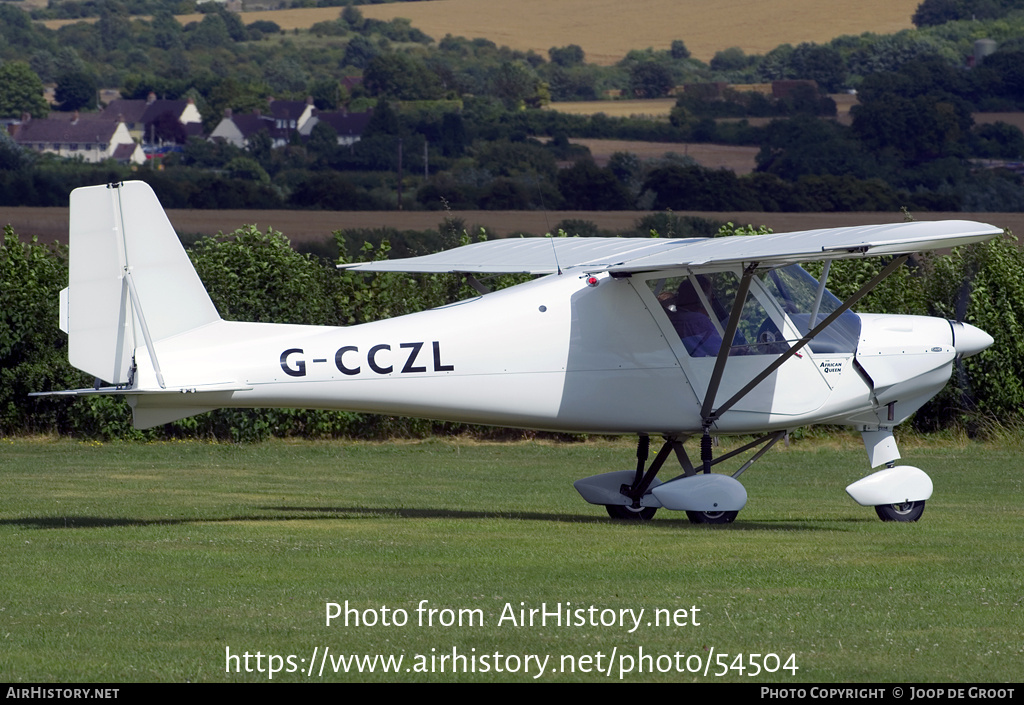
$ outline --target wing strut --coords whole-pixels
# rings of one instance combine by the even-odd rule
[[[748,294],[752,277],[756,272],[758,264],[753,263],[745,268],[735,297],[727,326],[722,337],[722,341],[701,410],[701,414],[705,431],[717,417],[717,413],[711,412],[713,407],[731,349],[731,343],[734,339]]]
[[[829,325],[871,291],[894,271],[906,262],[910,255],[901,255],[892,260],[882,271],[859,289],[816,326],[787,350],[723,404],[713,410],[715,399],[724,371],[731,345],[726,345],[725,341],[732,342],[749,288],[750,280],[757,268],[757,263],[749,265],[744,272],[723,341],[701,410],[703,435],[708,442],[702,442],[702,452],[703,472],[710,473],[711,461],[710,428],[720,417],[812,340]]]
[[[830,259],[824,261],[823,269],[809,319],[809,326],[814,326],[816,322],[825,290],[832,261]]]

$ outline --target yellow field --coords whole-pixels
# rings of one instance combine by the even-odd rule
[[[834,0],[637,0],[512,0],[433,0],[429,2],[395,3],[360,7],[364,16],[379,19],[410,18],[414,26],[438,40],[446,34],[487,38],[498,44],[521,50],[531,49],[543,55],[553,46],[580,45],[591,63],[611,64],[621,59],[629,50],[646,48],[667,49],[673,40],[682,39],[694,57],[707,62],[717,51],[738,45],[748,53],[762,54],[784,43],[825,42],[837,36],[867,32],[890,33],[913,27],[910,18],[921,0],[863,0],[857,3],[839,3]]]
[[[398,16],[411,19],[414,26],[438,40],[449,34],[471,38],[483,37],[519,50],[533,50],[545,56],[550,47],[577,44],[585,50],[588,62],[608,65],[620,60],[629,50],[646,48],[667,49],[673,40],[682,39],[695,57],[706,62],[718,51],[737,45],[749,54],[762,54],[784,43],[825,42],[838,36],[865,32],[890,33],[913,27],[910,19],[920,0],[864,0],[858,3],[839,3],[833,0],[631,0],[432,0],[359,6],[365,17],[387,20]],[[339,18],[340,7],[241,13],[245,23],[263,19],[274,21],[284,29],[307,28],[317,22]],[[182,23],[200,20],[203,15],[185,15],[178,18]],[[51,29],[69,21],[45,21]]]

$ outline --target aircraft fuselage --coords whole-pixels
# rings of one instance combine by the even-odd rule
[[[691,434],[701,431],[700,405],[714,358],[689,356],[644,277],[597,276],[595,285],[579,275],[555,275],[438,309],[350,327],[327,327],[218,321],[155,344],[168,386],[184,385],[195,392],[130,396],[138,425],[145,428],[181,415],[176,411],[226,407],[286,407],[331,409],[391,414],[569,432]],[[880,401],[855,352],[805,352],[790,359],[716,424],[716,433],[741,433],[791,427],[824,420],[867,425],[877,424]],[[895,357],[895,375],[905,371],[897,397],[929,399],[948,379],[954,354],[945,320],[887,316],[869,318],[858,347],[872,350],[872,365]],[[730,356],[720,399],[776,358],[777,354]],[[871,342],[875,330],[891,339],[895,329],[919,338],[923,324],[931,332],[932,340],[919,339],[913,355]],[[138,388],[158,389],[143,347],[137,351]],[[796,336],[790,319],[772,307],[766,290],[757,290],[787,338]],[[911,370],[927,367],[927,379],[915,390]],[[203,391],[204,385],[244,385],[237,391]]]

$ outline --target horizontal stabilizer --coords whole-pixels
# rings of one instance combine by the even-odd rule
[[[131,395],[157,395],[161,396],[215,392],[251,391],[254,387],[233,383],[222,383],[191,386],[173,387],[143,390],[136,388],[116,386],[105,386],[45,392],[29,393],[30,397],[55,396],[79,396],[102,395],[126,396]]]

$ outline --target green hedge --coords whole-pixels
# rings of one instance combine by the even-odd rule
[[[141,433],[131,427],[131,413],[124,401],[114,397],[64,398],[28,398],[28,392],[91,386],[94,380],[68,366],[66,337],[58,328],[58,292],[67,285],[67,247],[24,243],[6,227],[0,261],[0,434],[58,433],[98,439],[127,438],[200,437],[243,441],[270,437],[409,437],[468,432],[491,437],[521,437],[522,432],[412,419],[309,410],[220,410]],[[859,310],[962,318],[992,334],[996,342],[986,353],[963,361],[946,389],[916,415],[914,425],[925,431],[958,426],[978,429],[989,423],[1019,421],[1024,404],[1024,386],[1018,374],[1024,365],[1024,259],[1015,237],[1009,234],[984,245],[958,249],[950,256],[921,255],[889,278],[860,304]],[[295,251],[281,233],[249,226],[224,237],[199,239],[188,251],[221,315],[226,319],[330,325],[352,325],[442,305],[474,294],[456,275],[418,277],[397,273],[372,276],[336,270],[331,262]],[[828,285],[840,297],[852,293],[886,263],[874,258],[835,262]],[[389,248],[386,242],[378,248],[366,244],[354,260],[388,257]],[[342,261],[354,261],[345,251],[345,233],[334,233]],[[435,237],[449,247],[470,241],[450,234]],[[521,277],[504,277],[496,285],[515,284]]]

